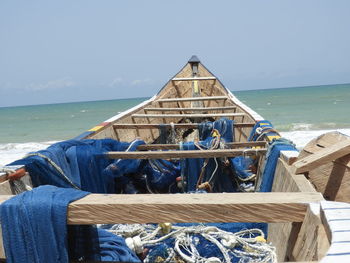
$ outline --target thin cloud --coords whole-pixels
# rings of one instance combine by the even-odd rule
[[[131,86],[135,86],[144,85],[151,84],[153,81],[151,79],[147,78],[146,79],[140,80],[136,79],[138,80],[134,80],[131,82]]]
[[[124,80],[120,77],[118,77],[112,80],[112,82],[107,86],[112,87],[116,87],[120,85],[123,81]]]
[[[63,78],[61,79],[51,80],[45,83],[32,83],[28,85],[25,89],[31,91],[39,91],[50,90],[54,90],[71,87],[77,84],[69,78]]]

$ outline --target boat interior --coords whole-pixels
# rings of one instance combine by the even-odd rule
[[[126,183],[124,188],[116,188],[115,193],[93,193],[69,204],[67,218],[68,225],[121,224],[157,224],[158,235],[166,237],[177,223],[215,223],[240,224],[240,229],[254,226],[262,231],[254,233],[249,231],[233,237],[240,241],[234,242],[230,239],[218,241],[220,253],[204,258],[195,248],[188,246],[186,252],[175,246],[175,250],[181,257],[172,255],[169,250],[162,256],[139,255],[145,252],[133,247],[143,262],[204,262],[209,263],[232,262],[223,251],[230,251],[235,262],[334,262],[335,258],[350,262],[350,249],[340,245],[350,241],[350,228],[343,222],[350,213],[349,199],[346,193],[347,187],[338,180],[338,187],[332,187],[334,170],[342,174],[342,179],[350,175],[349,161],[349,139],[337,134],[331,134],[316,142],[312,142],[299,153],[292,143],[282,138],[269,122],[236,98],[194,55],[183,68],[152,98],[99,124],[75,139],[80,140],[103,140],[109,138],[126,144],[120,150],[112,149],[102,153],[112,174],[116,168],[127,166],[124,174],[132,184]],[[2,203],[13,195],[34,187],[27,170],[21,170],[21,177],[18,173],[1,175],[0,198]],[[131,167],[141,164],[154,178],[142,186],[138,185],[140,177]],[[149,237],[140,237],[146,244]],[[202,234],[207,241],[213,239]],[[0,251],[1,257],[5,258],[4,251]],[[322,169],[323,177],[318,176]],[[239,249],[234,247],[239,243]]]

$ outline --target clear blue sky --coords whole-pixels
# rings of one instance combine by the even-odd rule
[[[295,0],[217,1],[152,1],[79,0],[73,1],[32,1],[2,0],[0,4],[0,106],[35,104],[150,96],[157,92],[164,83],[183,66],[192,54],[196,54],[207,67],[222,80],[230,90],[239,90],[344,83],[350,83],[350,1]]]

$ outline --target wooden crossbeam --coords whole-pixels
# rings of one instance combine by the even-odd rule
[[[196,97],[178,98],[169,98],[156,100],[156,102],[169,102],[186,101],[197,101],[214,100],[225,100],[229,98],[226,96],[211,96],[209,97]]]
[[[186,118],[201,118],[220,117],[233,117],[244,116],[247,114],[243,113],[214,113],[212,114],[133,114],[132,117],[137,118]]]
[[[146,145],[139,145],[136,149],[141,151],[144,150],[170,150],[179,149],[180,145],[178,144],[148,144]],[[260,142],[245,142],[229,143],[225,143],[225,146],[228,148],[232,149],[242,147],[262,147],[266,146],[266,142],[262,141]]]
[[[167,124],[140,124],[124,123],[121,123],[119,124],[114,124],[113,127],[115,129],[159,129],[162,125],[162,127],[171,128],[171,124],[167,123]],[[197,129],[199,125],[199,123],[175,123],[173,128],[180,129]],[[240,127],[238,128],[248,127],[252,127],[256,124],[252,123],[234,123],[234,127]]]
[[[144,108],[145,111],[206,111],[223,110],[233,110],[237,108],[236,106],[223,106],[219,107],[205,107],[187,108]]]
[[[185,77],[183,78],[173,78],[172,81],[186,81],[201,80],[216,80],[216,77]]]
[[[212,158],[233,157],[238,156],[243,154],[248,155],[254,155],[266,153],[266,148],[259,148],[255,149],[229,149],[207,150],[190,150],[168,151],[143,151],[133,152],[115,151],[107,152],[104,154],[106,158],[113,159],[160,159],[183,158]]]
[[[323,149],[298,161],[294,163],[295,171],[297,173],[302,173],[307,172],[323,164],[325,164],[334,160],[342,157],[346,155],[350,154],[350,140],[346,140],[334,144],[331,146]]]
[[[304,218],[308,204],[312,202],[319,202],[323,197],[318,193],[213,193],[209,194],[139,194],[135,195],[99,194],[91,194],[79,200],[69,203],[67,223],[71,225],[88,224],[140,223],[185,222],[295,222],[302,222]],[[6,200],[13,196],[1,195],[0,203]]]

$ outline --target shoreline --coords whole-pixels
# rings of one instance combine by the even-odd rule
[[[52,141],[34,142],[18,142],[4,143],[0,143],[0,166],[3,166],[11,162],[21,158],[29,152],[37,151],[45,149],[52,144],[61,141],[59,140]],[[279,132],[283,137],[294,142],[299,150],[300,150],[309,142],[313,139],[325,133],[333,131],[337,131],[346,135],[350,137],[350,126],[349,128],[341,129],[315,130],[309,130],[287,131]]]

